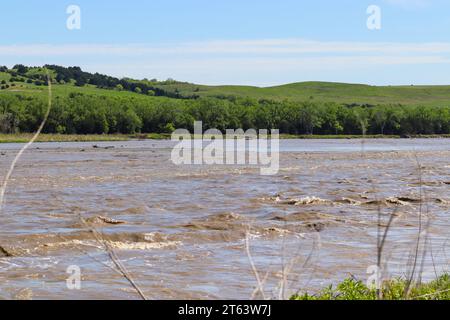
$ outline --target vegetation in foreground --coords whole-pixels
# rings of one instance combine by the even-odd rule
[[[384,283],[382,291],[382,299],[387,300],[403,300],[407,299],[414,300],[450,300],[450,274],[445,274],[431,282],[410,286],[410,293],[406,294],[408,290],[408,281],[401,279],[395,279]],[[316,294],[312,295],[308,293],[294,295],[290,300],[375,300],[379,298],[375,289],[368,288],[366,284],[353,278],[349,278],[338,284],[336,287],[330,286]]]

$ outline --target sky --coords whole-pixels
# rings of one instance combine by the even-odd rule
[[[67,66],[81,66],[84,70],[122,77],[157,79],[164,80],[169,78],[203,84],[219,85],[226,84],[266,86],[305,81],[326,81],[369,84],[374,85],[450,84],[450,1],[446,0],[265,0],[141,0],[115,1],[97,0],[15,0],[2,2],[0,25],[0,65],[12,66],[18,63],[29,65],[57,64]],[[80,29],[69,29],[66,24],[71,15],[66,12],[71,4],[80,7]],[[380,9],[380,29],[369,29],[366,23],[374,17],[367,10],[373,4]]]

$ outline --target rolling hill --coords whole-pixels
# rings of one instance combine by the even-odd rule
[[[223,97],[230,96],[249,97],[257,99],[268,99],[281,100],[288,99],[296,101],[304,101],[313,99],[319,102],[333,102],[349,104],[392,104],[446,106],[450,106],[450,86],[374,86],[358,84],[335,83],[325,82],[300,82],[285,85],[270,87],[236,86],[211,86],[188,84],[164,85],[160,87],[171,90],[177,89],[181,94],[185,95],[196,94],[200,96],[208,96]]]
[[[330,102],[352,105],[352,104],[363,105],[395,104],[433,106],[450,106],[450,85],[442,86],[373,86],[361,84],[332,83],[328,82],[302,82],[270,87],[240,86],[231,85],[223,86],[215,86],[201,85],[171,80],[169,81],[119,79],[107,76],[87,73],[76,67],[67,75],[60,76],[67,68],[56,66],[52,66],[52,76],[61,78],[53,84],[54,93],[64,95],[69,92],[84,92],[90,94],[98,93],[102,94],[127,96],[156,91],[156,95],[181,98],[208,97],[228,98],[231,96],[252,98],[258,100],[263,99],[280,100]],[[36,68],[24,67],[26,71],[15,77],[11,75],[17,74],[17,69],[6,70],[0,73],[0,92],[22,92],[28,94],[39,93],[45,88],[35,84],[36,79],[42,78],[42,68]],[[132,86],[127,90],[116,90],[118,83]],[[90,83],[94,77],[101,77],[94,84]],[[82,77],[81,85],[73,78]],[[135,87],[141,85],[142,90]],[[136,90],[141,92],[135,94]]]

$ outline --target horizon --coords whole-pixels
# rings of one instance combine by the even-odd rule
[[[312,3],[285,0],[276,4],[269,1],[250,1],[243,3],[233,0],[226,3],[212,3],[202,0],[181,1],[177,0],[167,3],[150,3],[138,0],[125,3],[91,2],[83,0],[55,4],[49,0],[32,3],[21,0],[3,5],[4,18],[0,22],[1,29],[13,29],[14,33],[3,34],[0,40],[0,64],[9,65],[19,64],[30,65],[56,64],[65,66],[76,65],[89,72],[97,72],[117,77],[170,79],[208,85],[248,85],[262,87],[312,81],[374,85],[445,85],[450,83],[450,37],[448,32],[450,25],[445,13],[450,10],[450,3],[440,0],[384,0],[355,2],[347,0],[338,3],[322,0]],[[69,28],[76,12],[71,5],[76,5],[79,10],[79,24]]]
[[[320,84],[333,84],[350,85],[354,85],[376,87],[409,87],[413,86],[418,87],[443,87],[450,86],[450,84],[439,84],[435,85],[425,84],[397,84],[393,85],[389,84],[383,85],[374,85],[366,83],[352,83],[344,82],[328,81],[312,80],[298,81],[286,83],[283,83],[275,85],[263,86],[239,84],[229,84],[213,85],[202,83],[194,83],[170,77],[166,79],[157,79],[159,83],[168,80],[173,80],[182,83],[186,83],[203,86],[220,87],[243,87],[266,88],[286,86],[290,85],[299,84],[315,83]],[[138,81],[142,81],[149,80],[149,77],[141,78],[135,78],[127,76],[117,76],[109,74],[105,74],[103,75],[115,77],[119,79],[130,79]],[[94,74],[98,72],[94,70],[86,70],[79,66],[73,65],[58,65],[66,68],[71,67],[80,67],[82,71]],[[31,65],[26,67],[37,68],[43,68],[45,65],[37,65],[31,66]],[[11,65],[6,65],[7,69],[12,69],[16,64]],[[55,65],[57,64],[51,63],[47,63],[47,65]]]

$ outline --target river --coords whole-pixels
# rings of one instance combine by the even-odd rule
[[[449,270],[450,172],[450,139],[382,139],[378,140],[281,140],[280,145],[280,170],[276,176],[263,176],[257,167],[248,165],[178,166],[171,163],[170,156],[174,143],[169,141],[141,141],[85,143],[35,143],[24,153],[8,183],[0,226],[0,299],[135,299],[139,298],[122,275],[115,268],[103,246],[106,242],[149,299],[242,299],[263,297],[259,291],[255,293],[256,281],[250,260],[260,276],[265,298],[285,298],[299,290],[312,292],[350,276],[366,281],[369,267],[377,264],[377,240],[384,232],[392,215],[393,221],[389,226],[380,264],[386,277],[409,275],[415,264],[415,275],[427,280]],[[0,176],[5,175],[21,144],[1,144],[0,149]],[[76,266],[81,272],[81,289],[67,288],[69,266]]]

